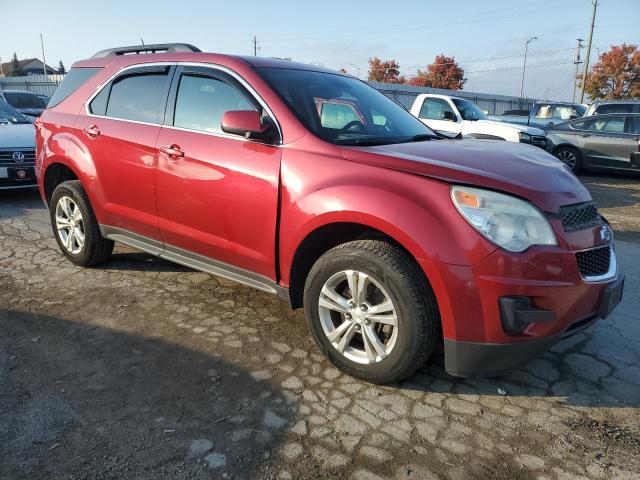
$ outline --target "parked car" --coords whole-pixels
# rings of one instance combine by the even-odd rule
[[[595,102],[588,107],[586,111],[585,116],[616,113],[640,113],[640,100],[602,100]]]
[[[582,117],[585,113],[586,107],[580,104],[570,103],[549,102],[535,103],[529,111],[515,110],[506,112],[500,116],[492,116],[489,118],[503,122],[534,126],[545,130],[550,126],[558,123],[562,123],[577,118]]]
[[[11,105],[23,115],[35,118],[39,116],[46,107],[48,103],[44,100],[42,95],[33,92],[17,90],[1,90],[0,94],[5,101]]]
[[[638,151],[638,144],[640,140],[640,114],[611,114],[586,117],[554,126],[547,131],[549,142],[549,151],[568,165],[576,172],[583,168],[593,167],[620,170],[640,171],[639,166],[632,161],[632,154]]]
[[[0,189],[10,189],[32,187],[36,186],[36,181],[34,168],[35,150],[35,133],[33,124],[25,118],[9,104],[0,99]]]
[[[184,43],[110,49],[74,64],[37,123],[37,174],[41,194],[49,209],[53,232],[62,253],[76,265],[92,266],[109,260],[115,240],[192,268],[222,276],[285,298],[295,308],[304,307],[306,320],[318,347],[343,371],[373,382],[392,382],[412,374],[430,355],[438,341],[444,343],[445,369],[454,375],[496,374],[527,361],[558,341],[609,315],[621,298],[624,277],[618,270],[611,228],[599,214],[587,189],[563,164],[546,151],[505,142],[442,139],[412,115],[363,81],[324,68],[261,57],[241,57],[204,53]]]
[[[432,94],[420,94],[416,98],[410,111],[415,116],[432,129],[439,132],[447,132],[482,139],[504,140],[514,142],[531,144],[546,149],[547,141],[544,132],[537,128],[515,125],[489,120],[486,114],[472,102],[462,98]]]

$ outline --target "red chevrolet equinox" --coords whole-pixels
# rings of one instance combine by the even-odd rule
[[[537,147],[491,140],[442,138],[389,98],[358,79],[326,69],[282,60],[203,53],[188,44],[159,44],[106,50],[74,65],[37,121],[36,169],[41,194],[49,209],[54,235],[63,254],[76,265],[93,266],[108,260],[116,241],[198,270],[211,273],[281,296],[295,308],[303,307],[310,331],[320,348],[335,365],[352,375],[377,383],[396,381],[413,373],[442,342],[446,371],[455,376],[494,375],[524,363],[554,343],[608,316],[622,298],[623,276],[618,272],[611,228],[597,210],[587,189],[561,162]]]

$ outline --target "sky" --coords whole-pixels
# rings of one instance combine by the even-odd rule
[[[253,37],[257,38],[259,56],[290,57],[296,61],[316,64],[335,69],[344,68],[352,74],[366,77],[369,58],[397,59],[402,75],[411,76],[434,60],[437,53],[452,56],[465,68],[466,91],[519,96],[525,41],[535,36],[539,38],[529,44],[524,90],[526,97],[556,100],[571,100],[573,91],[574,57],[577,38],[588,39],[593,0],[425,0],[385,1],[371,0],[273,1],[128,0],[80,1],[0,0],[0,58],[6,63],[16,51],[19,58],[42,57],[39,34],[43,35],[47,64],[56,68],[60,59],[66,66],[106,48],[144,43],[184,42],[194,44],[204,51],[246,55],[253,54]],[[599,0],[590,63],[613,44],[640,43],[640,0]]]

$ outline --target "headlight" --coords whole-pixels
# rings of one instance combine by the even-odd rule
[[[519,138],[520,142],[530,142],[531,140],[531,135],[528,134],[523,132],[519,132]]]
[[[458,210],[467,221],[486,238],[511,252],[521,252],[533,245],[557,245],[556,237],[548,221],[539,210],[529,203],[511,196],[477,188],[458,186],[451,186],[451,196],[454,204]]]

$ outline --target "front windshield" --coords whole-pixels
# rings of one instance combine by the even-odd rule
[[[460,112],[463,120],[468,120],[472,121],[479,120],[484,120],[488,118],[486,114],[478,107],[472,102],[467,100],[454,98],[453,101],[456,106]]]
[[[6,101],[16,108],[29,108],[42,109],[46,108],[47,104],[39,95],[33,93],[21,92],[5,92],[4,94]]]
[[[27,119],[10,105],[4,101],[0,99],[0,123],[23,124],[30,123]]]
[[[426,140],[438,137],[435,133],[399,105],[362,81],[341,75],[314,71],[279,68],[257,68],[258,73],[279,95],[308,130],[320,138],[329,142],[342,145],[377,145]]]

